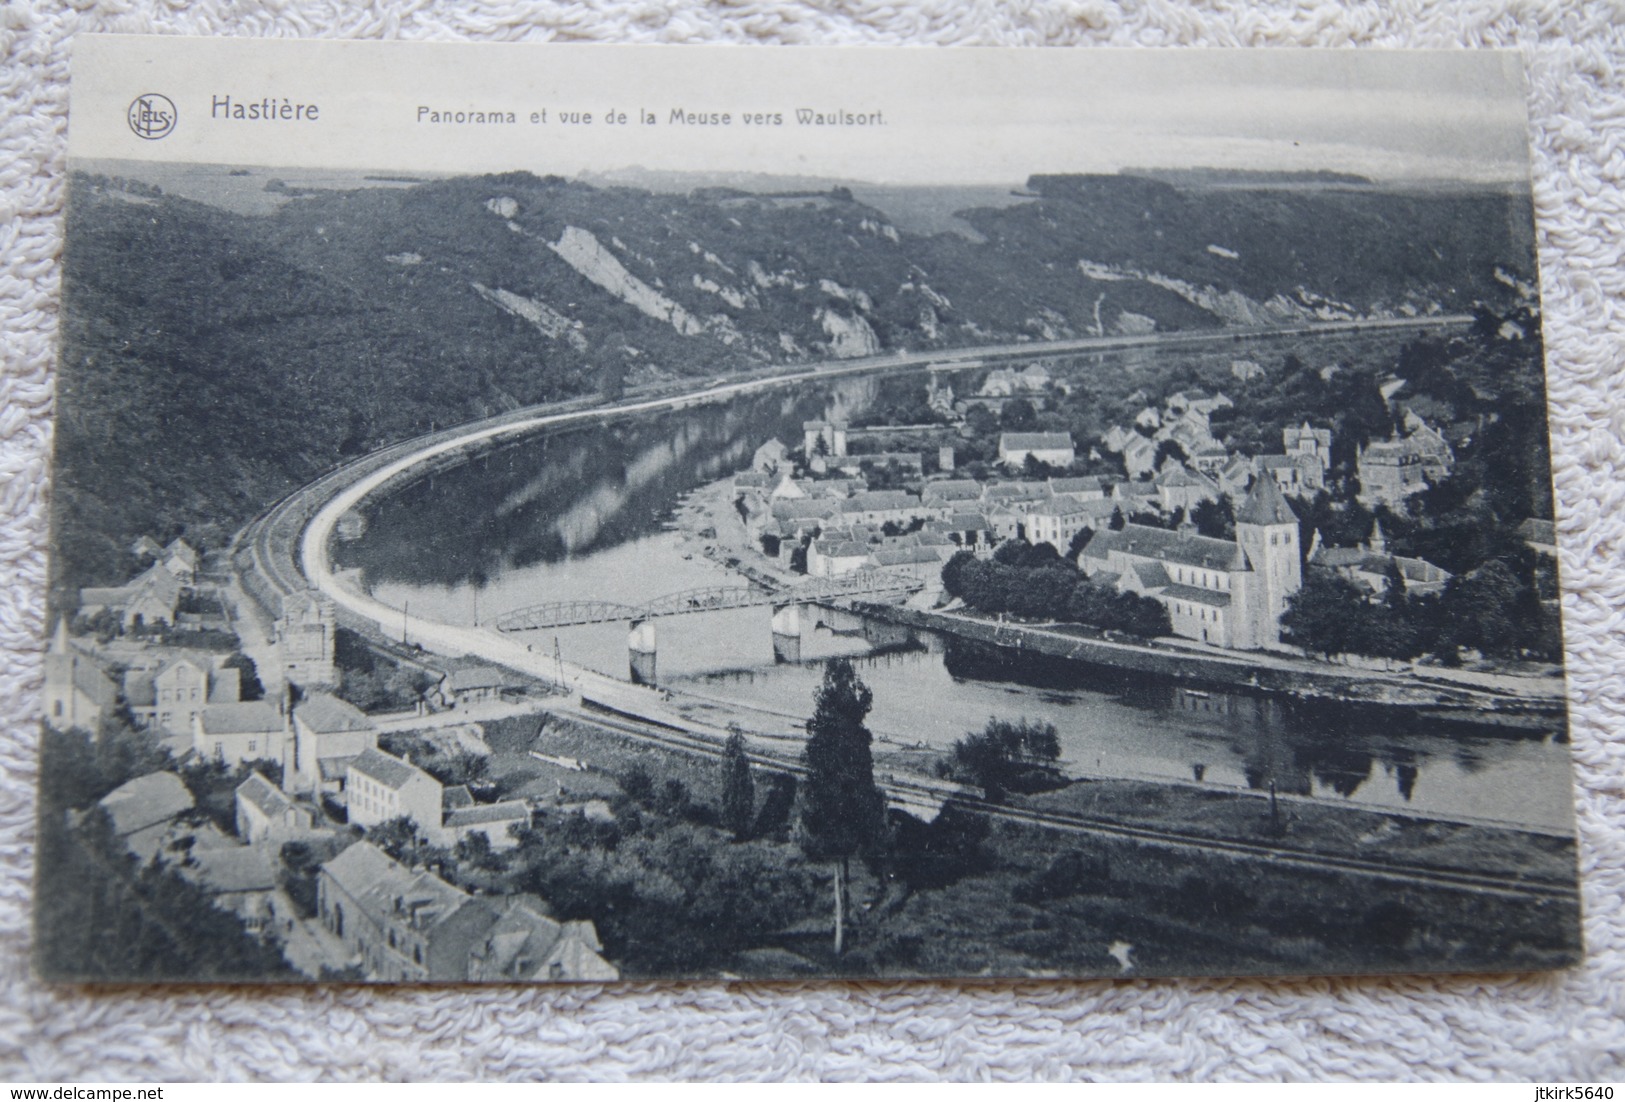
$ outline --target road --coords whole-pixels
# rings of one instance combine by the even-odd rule
[[[1140,347],[1231,343],[1239,339],[1276,338],[1295,335],[1434,328],[1469,324],[1470,315],[1430,318],[1337,322],[1259,330],[1156,334],[1132,337],[1093,338],[903,353],[852,361],[832,361],[785,373],[735,382],[725,382],[691,393],[663,396],[610,406],[505,418],[475,424],[413,447],[411,442],[386,449],[391,457],[354,481],[344,480],[342,468],[288,499],[311,493],[319,497],[330,486],[348,481],[318,507],[298,539],[298,562],[305,581],[333,599],[338,606],[394,635],[398,626],[402,639],[446,655],[477,655],[548,680],[559,668],[558,662],[488,631],[451,625],[405,614],[339,583],[326,551],[339,518],[388,482],[429,461],[481,443],[605,417],[687,408],[804,382],[893,368]],[[564,665],[566,677],[579,687],[619,693],[627,686],[578,666]]]
[[[665,692],[629,684],[531,649],[525,643],[486,629],[448,624],[404,613],[342,583],[327,553],[338,520],[390,481],[423,464],[477,444],[602,417],[683,408],[801,382],[896,367],[1156,344],[1227,343],[1235,338],[1346,331],[1436,327],[1468,323],[1471,318],[1455,317],[1384,322],[1345,323],[1262,332],[1201,334],[1038,343],[900,355],[816,367],[769,377],[715,385],[695,393],[670,395],[606,407],[509,416],[391,447],[328,475],[283,501],[238,537],[249,542],[256,564],[265,563],[274,584],[285,591],[309,584],[350,615],[374,624],[384,634],[444,655],[475,655],[552,683],[563,677],[573,698],[550,706],[599,725],[699,753],[716,754],[726,733],[681,716],[667,705]],[[1509,884],[1502,879],[1470,872],[1401,867],[1292,852],[1246,842],[1217,842],[1068,816],[977,806],[977,810],[1065,830],[1319,870],[1342,871],[1427,886],[1524,896],[1565,894],[1561,885]],[[932,782],[888,778],[884,785],[896,802],[931,804],[954,798]],[[276,541],[296,533],[298,577],[287,577]],[[587,700],[601,701],[622,715],[607,717],[587,705]],[[776,768],[799,769],[795,761],[763,758]]]

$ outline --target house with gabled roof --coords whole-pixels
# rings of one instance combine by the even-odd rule
[[[183,583],[160,562],[156,562],[122,587],[88,587],[80,590],[79,609],[82,615],[91,616],[105,610],[117,614],[124,630],[128,631],[138,625],[174,624]]]
[[[925,482],[921,488],[921,500],[924,505],[939,508],[960,503],[980,501],[983,493],[983,486],[979,481],[972,479],[942,479]]]
[[[1132,478],[1137,478],[1155,470],[1157,447],[1155,443],[1135,433],[1122,449],[1122,456],[1126,472]]]
[[[159,560],[168,571],[184,586],[194,585],[201,562],[201,557],[197,551],[182,538],[177,538],[164,548]]]
[[[472,982],[603,982],[619,979],[619,970],[602,957],[603,947],[591,921],[560,922],[547,915],[541,901],[532,896],[514,896],[505,901],[498,919],[471,951],[468,978]]]
[[[310,810],[294,802],[286,792],[258,772],[252,772],[234,792],[236,834],[247,844],[254,845],[264,842],[277,843],[295,840],[311,832],[314,820]]]
[[[144,863],[150,861],[160,850],[175,821],[195,807],[195,801],[182,779],[173,772],[159,771],[131,779],[107,794],[97,803],[108,815],[115,836]]]
[[[234,766],[247,761],[272,760],[281,763],[285,758],[287,721],[271,703],[261,700],[206,705],[192,717],[192,748],[201,758]]]
[[[321,867],[318,877],[318,914],[325,927],[345,944],[369,978],[386,982],[465,981],[472,949],[497,920],[496,908],[485,900],[474,898],[427,872],[415,872],[394,861],[370,842],[358,841]]]
[[[436,839],[439,845],[453,846],[475,832],[484,833],[492,849],[500,851],[517,846],[518,842],[511,829],[517,827],[522,828],[530,825],[531,815],[528,803],[523,800],[509,800],[486,804],[471,803],[467,806],[444,810],[441,827]]]
[[[433,836],[441,827],[443,812],[442,785],[434,777],[407,761],[374,748],[366,748],[348,763],[344,792],[349,823],[364,829],[401,816],[410,817],[425,836]]]
[[[285,767],[285,781],[296,793],[337,792],[342,790],[350,761],[367,749],[377,747],[377,728],[361,711],[347,702],[324,692],[314,692],[291,708],[291,753]]]
[[[429,873],[407,869],[369,842],[359,841],[322,866],[318,879],[317,905],[320,922],[352,952],[354,961],[370,979],[387,982],[460,981],[526,982],[614,979],[619,972],[601,956],[602,946],[590,922],[561,923],[547,916],[543,902],[531,896],[502,900],[473,897]]]
[[[510,687],[509,677],[499,668],[483,664],[471,664],[450,669],[432,690],[441,706],[447,708],[485,703],[502,700],[502,692]]]
[[[1076,460],[1075,445],[1069,433],[1035,432],[1031,433],[1003,433],[1000,437],[997,461],[1008,466],[1021,466],[1029,457],[1047,465],[1062,467],[1069,466]]]
[[[78,727],[96,736],[101,720],[117,705],[118,687],[103,667],[93,658],[74,647],[68,635],[66,619],[59,619],[44,660],[43,704],[45,721],[53,728],[64,731]]]
[[[822,534],[807,546],[807,572],[810,577],[823,578],[836,577],[863,569],[867,565],[871,548],[867,541],[853,538],[853,532],[845,529],[834,529]]]

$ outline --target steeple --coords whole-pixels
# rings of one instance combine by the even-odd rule
[[[1380,523],[1380,519],[1375,519],[1372,532],[1367,542],[1367,549],[1371,552],[1377,554],[1386,554],[1386,544],[1385,535]]]
[[[60,655],[69,653],[69,639],[67,622],[65,616],[59,616],[54,629],[48,653]]]
[[[1238,525],[1243,524],[1266,526],[1289,524],[1296,525],[1298,520],[1271,476],[1261,473],[1256,477],[1246,500],[1236,513],[1235,520]]]

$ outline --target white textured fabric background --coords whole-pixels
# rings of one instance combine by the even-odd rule
[[[42,1080],[617,1078],[1404,1079],[1625,1080],[1625,737],[1616,726],[1625,708],[1625,607],[1625,381],[1625,269],[1621,259],[1625,196],[1625,5],[1534,0],[1373,3],[1145,0],[1117,7],[1093,0],[929,0],[916,4],[867,0],[608,0],[327,3],[10,0],[0,11],[0,830],[0,1078]],[[1516,47],[1527,65],[1564,581],[1588,963],[1561,975],[1351,980],[961,984],[657,985],[558,990],[128,989],[98,992],[42,987],[27,971],[46,484],[59,287],[68,65],[74,33],[95,31],[294,36],[844,44]]]

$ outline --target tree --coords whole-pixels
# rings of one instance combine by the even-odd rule
[[[738,729],[731,731],[725,747],[723,762],[723,791],[722,798],[723,824],[732,834],[736,841],[745,841],[749,837],[755,810],[755,795],[750,763],[746,753],[744,736]]]
[[[412,865],[418,850],[426,841],[416,823],[410,816],[402,815],[376,824],[366,830],[366,839],[397,861]]]
[[[458,862],[467,867],[487,871],[493,871],[502,868],[504,863],[502,855],[494,850],[487,833],[483,831],[472,831],[457,841],[454,850],[454,854]]]
[[[223,664],[227,668],[239,669],[240,701],[250,702],[261,700],[265,694],[265,688],[257,672],[257,666],[253,659],[239,650],[227,658]]]
[[[884,798],[874,784],[870,732],[863,721],[872,707],[872,692],[857,676],[849,660],[836,658],[826,666],[823,683],[814,695],[814,714],[807,724],[808,738],[803,756],[808,772],[803,791],[799,836],[800,846],[809,859],[835,863],[835,916],[834,951],[838,955],[843,951],[849,859],[873,844],[884,831]]]
[[[1060,776],[1055,767],[1060,751],[1056,729],[1052,723],[1028,720],[1024,717],[1015,722],[991,717],[982,732],[970,734],[955,742],[950,759],[944,763],[944,775],[982,787],[988,800],[997,802],[1009,791],[1037,791],[1060,784]]]
[[[1366,602],[1354,584],[1334,573],[1322,570],[1310,570],[1304,576],[1302,588],[1287,599],[1287,607],[1281,619],[1285,640],[1309,650],[1318,651],[1328,658],[1354,649],[1364,636],[1364,626],[1369,619]]]
[[[944,591],[951,597],[962,597],[964,593],[964,583],[967,569],[973,566],[977,561],[973,552],[961,550],[957,552],[944,563],[941,574]]]
[[[1160,471],[1166,462],[1171,459],[1182,465],[1188,461],[1189,457],[1183,446],[1173,439],[1165,439],[1159,443],[1154,454],[1154,466]]]

